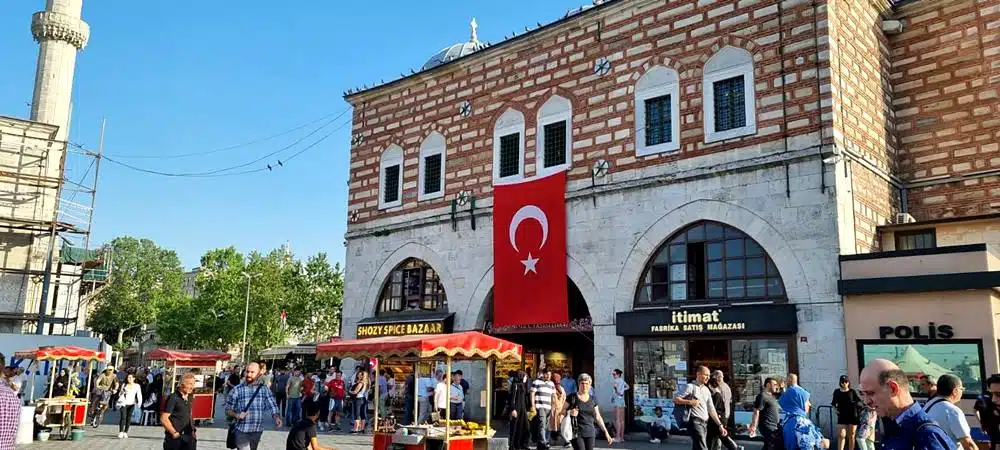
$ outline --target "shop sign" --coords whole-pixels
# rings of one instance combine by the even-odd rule
[[[765,305],[725,307],[670,309],[652,309],[618,313],[617,318],[617,334],[622,336],[663,335],[691,335],[725,333],[797,333],[797,319],[794,305]]]
[[[416,318],[409,318],[405,320],[394,320],[389,318],[367,319],[358,324],[356,334],[357,339],[390,336],[403,336],[427,334],[443,334],[452,333],[453,313],[443,318],[424,318],[427,320],[420,320]]]
[[[884,325],[878,327],[880,339],[885,339],[892,338],[904,340],[911,339],[928,339],[932,340],[939,339],[951,339],[954,335],[953,326],[945,324],[938,325],[931,321],[927,326],[921,326],[917,325],[913,326],[905,325],[894,326]]]

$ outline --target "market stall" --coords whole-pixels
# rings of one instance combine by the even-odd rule
[[[414,365],[414,373],[419,373],[416,366],[422,362],[445,361],[446,385],[451,386],[452,362],[456,360],[486,360],[486,394],[492,393],[493,367],[496,361],[519,361],[522,356],[522,346],[474,331],[450,334],[430,335],[396,336],[328,342],[317,345],[317,355],[322,358],[335,357],[339,358],[392,360],[397,364],[403,360]],[[376,420],[373,450],[385,450],[393,448],[393,444],[402,445],[408,450],[485,450],[489,448],[489,440],[495,432],[490,426],[491,418],[490,410],[492,402],[485,401],[487,411],[485,425],[459,420],[451,420],[450,410],[446,409],[445,417],[440,418],[430,425],[410,424],[398,425],[390,419]],[[373,383],[375,400],[375,417],[379,416],[379,394],[378,383]],[[413,399],[414,417],[419,417],[417,399]]]
[[[78,398],[75,394],[74,389],[86,389],[93,374],[94,364],[90,364],[86,381],[83,385],[75,388],[71,385],[66,387],[63,395],[54,395],[57,380],[56,373],[62,362],[94,362],[106,360],[106,353],[78,347],[68,346],[61,347],[53,346],[46,346],[33,350],[16,352],[13,357],[21,359],[32,359],[39,362],[50,362],[47,396],[38,400],[35,405],[39,424],[47,428],[58,429],[61,439],[68,439],[75,429],[81,429],[86,426],[88,414],[88,398]],[[82,436],[82,429],[76,433]],[[71,380],[66,380],[69,385]]]
[[[193,420],[213,420],[215,408],[215,384],[223,361],[229,361],[232,356],[228,353],[217,351],[189,351],[158,348],[150,352],[147,356],[147,361],[165,361],[163,392],[157,394],[162,405],[162,401],[175,391],[183,376],[189,372],[195,375],[195,389],[193,393],[191,414]]]

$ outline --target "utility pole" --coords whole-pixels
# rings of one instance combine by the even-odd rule
[[[247,351],[247,342],[248,320],[250,296],[251,278],[257,276],[246,272],[241,272],[247,279],[247,284],[246,299],[245,310],[244,325],[242,345],[242,360],[244,364],[246,363]]]

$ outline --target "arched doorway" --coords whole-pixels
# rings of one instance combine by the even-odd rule
[[[568,323],[556,325],[526,326],[498,328],[493,326],[493,289],[488,293],[477,320],[477,328],[485,333],[501,337],[524,346],[525,359],[519,364],[496,365],[494,385],[498,388],[496,395],[498,404],[502,404],[506,393],[502,391],[511,370],[525,370],[532,378],[543,365],[555,373],[566,374],[594,373],[594,339],[592,321],[586,300],[572,279],[567,277],[568,291],[567,306],[570,319]]]

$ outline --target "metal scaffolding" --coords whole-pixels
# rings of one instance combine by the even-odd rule
[[[46,334],[74,334],[86,313],[86,301],[103,286],[108,274],[95,276],[94,270],[104,270],[104,252],[90,250],[90,236],[101,158],[100,150],[93,152],[72,143],[56,140],[57,127],[33,121],[0,116],[0,331]]]

